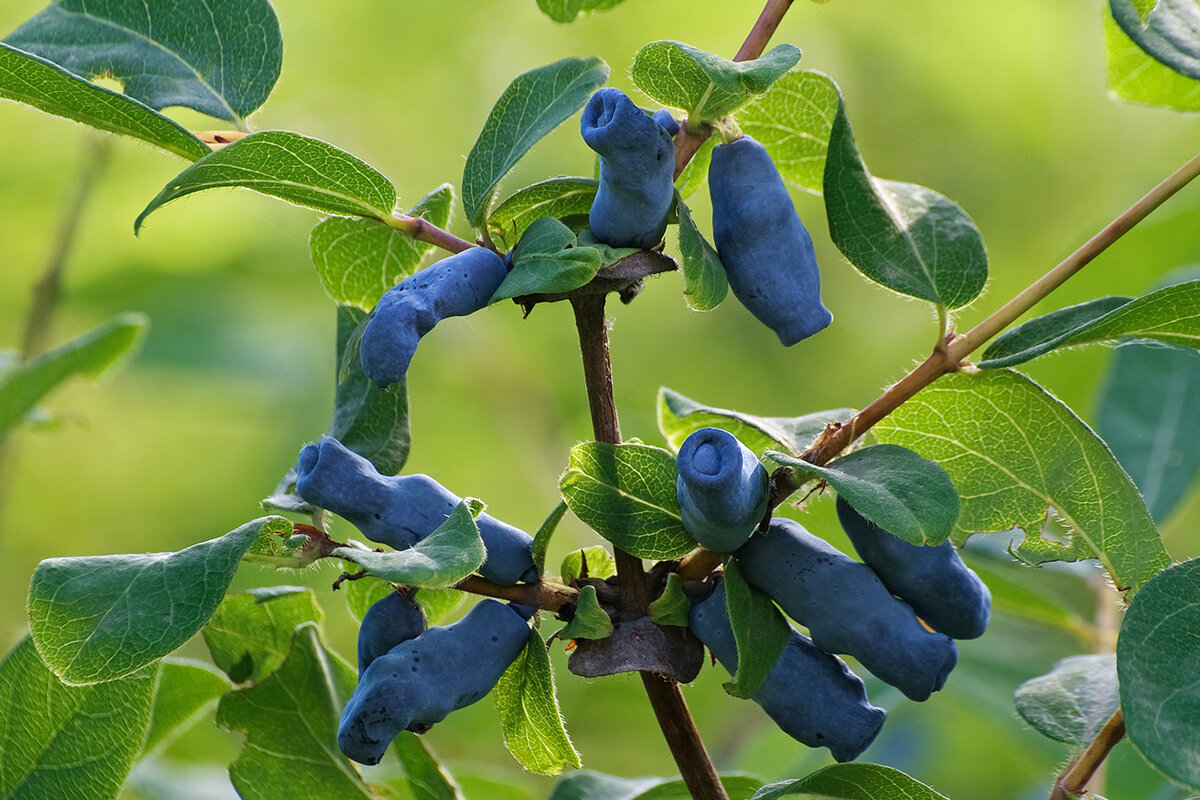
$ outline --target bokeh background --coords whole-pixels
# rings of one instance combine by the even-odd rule
[[[310,264],[306,239],[317,215],[246,191],[208,192],[159,210],[135,239],[132,219],[184,162],[131,140],[114,140],[105,172],[83,214],[51,336],[63,342],[121,311],[144,311],[153,323],[143,350],[131,365],[100,386],[74,381],[50,398],[48,423],[11,437],[0,491],[0,650],[23,636],[27,581],[39,559],[56,556],[174,550],[221,534],[252,518],[302,445],[327,428],[332,400],[334,311]],[[826,5],[797,2],[775,37],[803,48],[802,66],[830,73],[842,87],[861,150],[874,175],[932,186],[967,209],[982,231],[992,260],[989,290],[957,319],[967,328],[1059,260],[1194,153],[1200,126],[1195,118],[1113,102],[1106,94],[1101,0],[948,4],[939,0],[840,0]],[[391,177],[406,205],[442,182],[460,183],[463,161],[494,99],[517,73],[569,55],[599,55],[613,67],[610,83],[635,94],[626,72],[638,47],[654,39],[675,39],[731,57],[754,21],[760,4],[704,0],[629,0],[617,9],[561,27],[540,15],[533,0],[366,0],[338,5],[315,0],[276,0],[286,47],[283,76],[253,125],[295,130],[347,148]],[[787,350],[732,299],[704,315],[686,310],[678,275],[658,277],[632,305],[610,308],[616,392],[624,434],[656,444],[655,393],[663,385],[710,404],[774,417],[866,403],[923,356],[936,333],[931,310],[871,285],[846,264],[828,240],[821,198],[796,192],[796,207],[815,237],[833,327]],[[516,307],[504,305],[441,326],[425,340],[409,374],[413,447],[407,471],[430,473],[458,493],[483,497],[493,514],[532,531],[553,507],[570,445],[591,436],[572,320],[567,307],[541,306],[525,321]],[[1067,751],[1028,728],[1013,711],[1012,690],[1062,657],[1092,648],[1066,634],[998,616],[987,637],[961,644],[961,662],[945,691],[918,705],[873,682],[871,698],[891,712],[884,734],[864,758],[904,769],[952,798],[1043,798]],[[8,102],[0,105],[0,349],[16,346],[32,294],[96,135],[80,126]],[[635,676],[584,681],[568,674],[559,646],[553,650],[563,711],[587,767],[624,776],[675,773]],[[1178,196],[1039,308],[1044,311],[1108,294],[1141,294],[1172,268],[1200,261],[1200,187]],[[755,706],[725,696],[720,669],[707,669],[685,693],[718,767],[774,779],[799,776],[828,760],[779,734]],[[552,781],[523,773],[503,749],[490,701],[451,716],[425,737],[473,798],[542,798]],[[138,774],[126,797],[225,798],[235,796],[222,772],[241,745],[208,719]],[[1089,420],[1110,352],[1094,347],[1041,359],[1026,370]],[[534,149],[502,185],[509,190],[557,174],[591,175],[593,160],[571,120]],[[352,654],[355,627],[327,567],[297,575],[244,566],[235,587],[298,583],[315,587],[325,608],[327,637],[342,654]],[[1125,798],[1176,797],[1125,742],[1110,760],[1107,795]],[[1200,496],[1195,492],[1163,529],[1176,560],[1200,554]],[[1028,584],[1063,597],[1090,619],[1097,597],[1076,574],[1026,569]],[[0,31],[8,32],[41,9],[43,0],[5,0],[0,6]],[[552,547],[549,563],[594,539],[569,517]],[[805,524],[835,541],[839,536],[829,502],[816,502]],[[708,229],[708,205],[700,193],[692,202],[701,229]],[[211,128],[211,120],[180,112],[189,127]],[[471,236],[458,209],[451,229]],[[203,646],[191,643],[184,654],[204,658]]]

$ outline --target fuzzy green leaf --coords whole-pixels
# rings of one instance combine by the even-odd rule
[[[601,253],[592,247],[577,247],[577,236],[560,221],[552,217],[543,217],[533,222],[524,232],[513,253],[512,267],[489,301],[493,303],[503,299],[538,293],[565,292],[588,283],[602,267]]]
[[[1111,654],[1073,656],[1059,661],[1049,673],[1026,681],[1015,692],[1016,709],[1027,722],[1045,736],[1078,747],[1084,747],[1091,742],[1118,707],[1119,703],[1115,657]]]
[[[195,723],[232,687],[224,676],[207,664],[174,658],[166,658],[161,663],[148,732],[142,747],[142,757],[160,750]]]
[[[685,283],[683,294],[689,307],[696,310],[710,310],[718,306],[728,294],[728,283],[723,265],[716,250],[704,237],[694,223],[690,211],[681,199],[677,199],[679,222],[678,228],[679,244],[682,259],[681,266]]]
[[[663,626],[671,626],[686,627],[688,623],[691,602],[683,591],[683,580],[678,573],[673,572],[668,575],[666,584],[661,595],[649,604],[649,616],[656,623]]]
[[[462,188],[464,207],[470,224],[478,229],[483,227],[499,182],[531,147],[574,113],[584,106],[593,92],[607,80],[609,69],[600,59],[592,57],[587,59],[569,58],[518,75],[502,94],[490,112],[464,166]]]
[[[513,247],[527,228],[535,221],[543,217],[552,217],[567,221],[568,226],[577,229],[587,224],[587,218],[599,184],[596,179],[577,177],[557,177],[528,186],[516,192],[498,205],[490,214],[488,220],[488,231],[499,248],[507,250]]]
[[[613,623],[607,613],[600,607],[595,587],[591,585],[585,585],[580,591],[577,600],[577,606],[574,617],[561,631],[561,637],[566,640],[575,639],[605,639],[613,633]]]
[[[841,102],[841,91],[831,78],[819,72],[797,71],[784,75],[761,97],[738,114],[738,124],[742,131],[762,144],[768,151],[780,175],[804,190],[817,194],[822,193],[826,158],[834,120]]]
[[[556,694],[553,675],[545,643],[536,631],[531,631],[526,647],[504,673],[492,693],[500,719],[505,746],[525,770],[543,775],[558,775],[566,769],[577,769],[580,765],[580,758],[565,729]]]
[[[595,545],[569,552],[563,559],[560,569],[560,574],[564,582],[570,583],[575,579],[581,577],[604,579],[617,575],[615,561],[613,557],[603,546]],[[583,568],[585,561],[587,569],[585,576]]]
[[[1183,112],[1200,112],[1200,81],[1184,76],[1150,56],[1123,32],[1106,8],[1104,23],[1108,85],[1112,96],[1125,101],[1160,106]]]
[[[786,797],[808,798],[823,800],[948,800],[944,796],[900,771],[886,766],[864,763],[845,763],[829,766],[800,779],[783,781],[765,785],[750,800],[775,800]]]
[[[214,661],[234,683],[258,683],[275,671],[285,660],[291,648],[293,633],[298,626],[307,622],[320,622],[323,615],[312,591],[302,587],[277,587],[269,591],[245,592],[226,596],[202,631],[205,642]]]
[[[1109,10],[1120,28],[1144,51],[1158,61],[1184,76],[1200,80],[1200,19],[1200,6],[1193,0],[1160,0],[1148,11],[1134,0],[1109,0]]]
[[[791,628],[769,596],[747,583],[735,558],[729,557],[725,563],[725,587],[726,603],[738,653],[738,666],[732,680],[724,684],[725,690],[735,697],[750,698],[758,691],[783,653],[791,634]]]

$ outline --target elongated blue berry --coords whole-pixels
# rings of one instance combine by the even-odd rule
[[[989,619],[991,602],[990,591],[980,578],[964,564],[954,546],[948,541],[936,546],[917,546],[902,540],[865,518],[839,496],[836,503],[838,516],[844,530],[861,558],[877,575],[888,591],[910,605],[919,617],[935,630],[955,639],[970,639],[983,635]]]
[[[765,514],[768,502],[769,475],[756,456],[730,433],[716,428],[703,428],[692,433],[684,442],[677,457],[677,497],[681,507],[683,525],[704,548],[722,553],[732,552],[743,545]]]
[[[926,631],[909,606],[893,597],[870,568],[853,560],[790,519],[775,518],[766,533],[756,533],[737,555],[746,580],[768,594],[788,615],[807,628],[815,646],[825,652],[851,655],[881,680],[900,689],[909,698],[920,701],[941,688],[957,660],[957,648],[947,635]]]
[[[445,627],[433,627],[391,649],[370,663],[342,713],[337,742],[344,755],[362,764],[377,764],[395,736],[405,729],[423,732],[452,712],[484,698],[525,646],[530,630],[527,620],[509,606],[484,598],[460,621]]]
[[[787,347],[824,329],[833,319],[820,300],[820,280],[812,240],[795,211],[783,181],[766,150],[757,141],[745,136],[714,148],[708,174],[713,216],[713,238],[734,295],[758,320],[773,330]]]
[[[782,654],[753,698],[786,734],[811,747],[827,747],[838,762],[853,760],[874,740],[885,719],[885,712],[869,703],[862,681],[837,657],[817,649],[809,639],[793,630]],[[731,673],[736,673],[738,662],[736,645],[727,610],[724,588],[722,581],[709,597],[693,605],[689,618],[689,627]]]
[[[485,307],[507,274],[503,258],[487,248],[474,247],[448,257],[408,277],[385,293],[378,303],[364,329],[360,346],[360,357],[364,373],[378,385],[383,386],[403,380],[420,339],[444,318],[468,315]]]
[[[424,610],[414,599],[412,589],[391,593],[372,604],[362,619],[357,639],[358,668],[360,677],[373,661],[399,644],[417,636],[427,628],[427,621]]]
[[[435,531],[462,500],[427,475],[382,476],[368,460],[351,451],[333,437],[323,437],[319,443],[306,445],[300,452],[296,490],[306,501],[340,515],[352,523],[368,538],[399,550],[409,548]],[[512,584],[523,580],[534,581],[539,577],[531,559],[532,537],[484,512],[475,519],[488,555],[479,573],[497,584]]]
[[[635,105],[625,94],[614,88],[602,88],[593,95],[583,111],[581,121],[581,134],[586,144],[600,155],[600,184],[589,213],[589,226],[598,240],[614,247],[652,248],[662,240],[674,195],[673,176],[675,164],[673,139],[662,126]]]

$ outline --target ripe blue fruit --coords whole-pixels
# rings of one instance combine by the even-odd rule
[[[954,546],[948,541],[936,546],[921,546],[910,544],[876,525],[861,515],[839,496],[836,503],[838,516],[844,530],[864,563],[874,571],[888,591],[910,605],[919,617],[935,630],[955,639],[972,639],[983,634],[988,623],[991,602],[990,591],[980,578],[964,564]]]
[[[669,110],[664,108],[653,113],[652,119],[662,127],[672,138],[676,135],[680,129],[680,125]]]
[[[885,719],[885,711],[869,704],[862,681],[849,670],[841,659],[817,649],[809,639],[793,630],[782,654],[753,698],[786,734],[811,747],[827,747],[838,762],[855,759],[875,738]],[[693,605],[689,618],[689,627],[731,673],[736,672],[738,663],[736,644],[728,615],[723,580],[708,598]]]
[[[360,358],[365,375],[382,387],[403,380],[420,339],[446,317],[464,316],[484,308],[507,274],[504,258],[484,247],[474,247],[448,257],[406,278],[383,295],[364,328],[360,346]]]
[[[730,433],[716,428],[703,428],[692,433],[684,442],[677,456],[677,497],[681,507],[683,525],[704,548],[722,553],[730,553],[743,545],[765,514],[768,502],[769,475],[756,456]]]
[[[714,148],[708,174],[712,208],[714,241],[734,295],[758,320],[773,330],[787,347],[824,329],[833,319],[820,300],[820,280],[812,240],[795,211],[783,181],[766,150],[754,139],[746,136]]]
[[[423,732],[453,711],[468,706],[486,695],[524,648],[530,632],[528,621],[507,605],[484,598],[460,621],[448,626],[429,628],[418,636],[401,643],[373,661],[361,677],[342,714],[338,735],[338,746],[347,757],[362,764],[378,764],[393,738],[405,729]]]
[[[461,499],[426,475],[382,476],[368,460],[351,451],[334,438],[326,436],[318,443],[306,445],[300,453],[296,486],[298,494],[306,501],[340,515],[352,523],[368,538],[400,550],[410,547],[428,536],[445,521]],[[508,585],[521,581],[537,581],[538,575],[532,559],[532,537],[484,512],[475,519],[488,555],[479,573],[495,583]]]
[[[415,637],[426,629],[427,623],[425,612],[415,599],[413,589],[393,592],[372,604],[362,619],[357,638],[357,652],[359,677],[376,658],[386,653],[399,644]]]
[[[900,689],[910,699],[922,701],[941,688],[957,660],[957,648],[947,635],[926,631],[909,606],[893,597],[870,568],[853,560],[791,520],[775,517],[766,533],[756,533],[737,555],[746,580],[768,594],[790,616],[808,629],[814,645],[824,652],[851,655],[878,678]]]
[[[662,240],[674,195],[673,174],[675,165],[673,140],[663,127],[639,108],[622,92],[614,88],[602,88],[594,94],[582,112],[581,134],[586,144],[600,155],[600,178],[599,187],[589,213],[589,225],[596,239],[613,247],[652,248]]]

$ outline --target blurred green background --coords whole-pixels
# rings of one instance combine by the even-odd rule
[[[306,238],[318,216],[247,191],[210,192],[170,205],[133,237],[133,217],[185,162],[129,140],[115,140],[108,166],[81,221],[52,335],[61,342],[124,310],[143,311],[153,323],[141,356],[101,387],[73,382],[49,401],[54,423],[12,437],[0,499],[0,648],[23,636],[25,587],[38,560],[54,556],[172,550],[222,534],[253,517],[300,447],[327,428],[333,391],[333,308],[310,265]],[[990,289],[957,319],[966,329],[1058,261],[1194,153],[1200,129],[1195,118],[1113,102],[1106,96],[1101,0],[948,4],[939,0],[843,0],[825,5],[797,2],[774,38],[803,48],[802,67],[829,72],[841,86],[862,152],[874,175],[932,186],[967,209],[982,231],[992,260]],[[494,99],[518,72],[570,55],[599,55],[613,67],[610,83],[635,94],[626,73],[635,50],[652,39],[675,39],[731,57],[758,14],[759,3],[639,0],[562,27],[540,15],[533,0],[370,1],[333,5],[317,0],[276,0],[286,46],[283,75],[254,127],[292,129],[342,146],[389,175],[407,205],[441,182],[460,183],[463,161]],[[817,240],[826,303],[836,317],[829,331],[787,350],[732,299],[705,315],[686,310],[678,275],[657,277],[630,307],[611,306],[615,382],[624,435],[657,444],[654,397],[661,384],[709,404],[777,417],[867,403],[926,353],[937,325],[927,306],[894,296],[859,277],[828,241],[821,199],[796,192],[796,207]],[[425,340],[409,374],[414,449],[406,471],[430,473],[458,493],[483,497],[495,515],[532,531],[557,502],[557,482],[571,444],[591,437],[573,324],[567,307],[541,306],[525,321],[515,306],[503,305],[441,326]],[[1011,690],[1086,645],[1064,634],[998,617],[984,639],[960,644],[961,662],[946,690],[920,706],[873,682],[871,699],[891,712],[884,734],[863,758],[903,768],[952,798],[1043,798],[1066,750],[1029,729],[1013,712]],[[16,346],[29,303],[94,134],[74,124],[7,102],[0,105],[0,349]],[[553,649],[566,721],[588,767],[625,776],[675,773],[635,676],[586,681],[568,675],[560,647]],[[1200,261],[1200,189],[1193,186],[1041,306],[1043,311],[1107,294],[1141,294],[1173,267]],[[725,696],[720,669],[708,669],[685,693],[719,768],[749,771],[771,780],[802,775],[824,759],[780,734],[756,707]],[[544,797],[552,781],[522,773],[503,749],[490,701],[456,714],[425,737],[474,798]],[[217,798],[234,796],[221,772],[241,743],[205,721],[141,773],[129,797]],[[1095,347],[1038,360],[1028,372],[1089,420],[1109,352]],[[518,166],[501,191],[557,174],[591,175],[593,157],[569,120]],[[245,566],[234,586],[300,583],[316,587],[326,608],[328,638],[343,654],[353,654],[354,625],[326,567],[296,576]],[[1108,792],[1112,797],[1174,797],[1126,742],[1110,760]],[[1200,495],[1195,492],[1163,529],[1176,560],[1200,554]],[[1064,593],[1089,617],[1097,602],[1081,580],[1062,573],[1028,571],[1031,585]],[[42,8],[42,0],[6,0],[0,7],[0,31],[8,32]],[[570,517],[552,547],[549,563],[592,539]],[[831,503],[817,502],[806,525],[837,540]],[[709,227],[702,193],[692,200],[701,229]],[[195,129],[215,124],[185,112],[176,116]],[[451,229],[470,238],[459,210]]]

